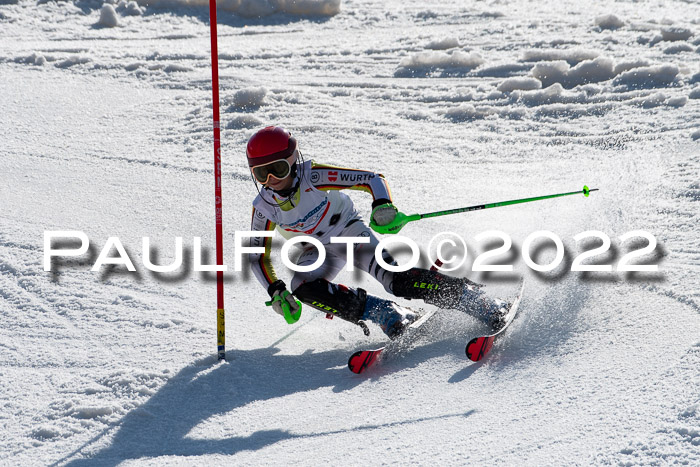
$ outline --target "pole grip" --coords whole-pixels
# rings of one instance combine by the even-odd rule
[[[265,302],[266,306],[272,306],[274,302],[279,301],[283,312],[283,316],[288,324],[293,324],[297,322],[300,318],[302,310],[302,305],[299,300],[295,300],[299,310],[295,313],[291,313],[291,304],[287,301],[287,297],[292,294],[286,290],[279,295],[275,295],[270,301]]]

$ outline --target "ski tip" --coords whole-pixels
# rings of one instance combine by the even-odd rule
[[[356,352],[348,359],[348,367],[353,373],[357,374],[361,374],[368,368],[373,365],[378,357],[381,353],[383,349],[377,349],[379,350],[361,351]]]
[[[477,362],[484,358],[491,349],[494,340],[494,336],[481,336],[473,339],[468,343],[465,349],[466,356],[472,361]]]

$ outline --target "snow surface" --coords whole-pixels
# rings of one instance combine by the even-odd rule
[[[616,464],[629,465],[700,464],[700,245],[699,241],[700,163],[700,7],[690,1],[542,2],[498,0],[483,2],[224,0],[219,5],[225,264],[234,265],[233,231],[249,229],[250,203],[255,193],[243,158],[245,142],[257,128],[272,123],[285,125],[297,136],[305,156],[322,162],[381,171],[388,179],[398,208],[413,213],[578,189],[585,183],[601,190],[592,194],[420,221],[401,231],[424,246],[439,232],[455,231],[469,241],[471,256],[459,273],[486,282],[490,293],[506,296],[522,273],[529,278],[522,311],[507,340],[479,365],[468,362],[462,352],[467,339],[485,330],[472,318],[445,310],[415,350],[360,377],[349,373],[345,364],[352,351],[384,342],[377,328],[368,339],[355,326],[305,310],[301,322],[291,327],[263,305],[267,295],[248,272],[226,274],[227,362],[216,363],[215,280],[192,269],[193,236],[202,237],[206,261],[211,261],[214,241],[210,61],[208,11],[204,0],[34,2],[27,0],[0,0],[0,125],[3,129],[0,163],[0,465],[313,465]],[[659,246],[643,260],[659,265],[659,273],[573,273],[568,268],[580,249],[572,237],[589,229],[611,236],[614,247],[597,262],[611,265],[638,243],[621,243],[618,236],[640,228],[654,234]],[[519,256],[520,247],[529,233],[545,229],[557,233],[567,247],[564,264],[550,273],[533,273]],[[473,238],[486,230],[501,230],[513,237],[515,273],[471,274],[474,253],[487,247]],[[55,272],[43,271],[43,235],[45,230],[82,230],[92,239],[87,255],[54,262]],[[185,239],[185,266],[172,274],[151,273],[142,266],[141,238],[151,237],[154,261],[165,265],[174,259],[174,236]],[[119,266],[89,270],[110,236],[119,237],[139,270],[134,274]],[[362,275],[343,272],[337,280],[382,295],[382,288]],[[554,249],[542,243],[533,253],[542,264],[553,258]],[[353,193],[358,208],[367,215],[372,200]],[[281,278],[291,275],[275,260]]]

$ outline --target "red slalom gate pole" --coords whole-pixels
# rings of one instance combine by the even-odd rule
[[[209,0],[212,71],[213,121],[214,145],[215,204],[216,228],[216,266],[223,266],[223,238],[222,215],[222,197],[220,131],[219,92],[218,65],[217,32],[216,0]],[[225,324],[223,271],[217,269],[217,346],[218,360],[225,360]]]

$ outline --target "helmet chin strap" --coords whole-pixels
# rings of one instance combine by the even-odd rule
[[[277,194],[283,197],[288,198],[292,196],[296,192],[300,185],[301,177],[296,177],[297,173],[297,164],[296,162],[291,168],[289,176],[296,178],[296,181],[292,186],[286,189],[278,191],[272,190]]]

